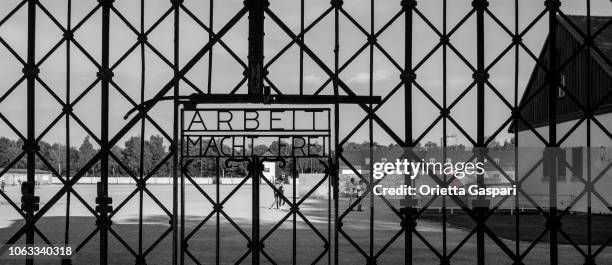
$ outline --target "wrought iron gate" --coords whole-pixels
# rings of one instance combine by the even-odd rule
[[[314,253],[308,252],[309,263],[331,262],[330,244],[332,229],[332,198],[337,205],[337,196],[332,196],[332,186],[330,166],[333,159],[330,149],[331,145],[331,110],[316,108],[297,109],[293,108],[251,108],[245,109],[219,108],[209,109],[189,107],[181,110],[181,160],[182,170],[180,198],[181,203],[180,212],[181,219],[180,264],[190,263],[203,264],[202,252],[206,252],[206,246],[214,245],[215,249],[214,258],[216,263],[230,263],[239,264],[249,257],[252,265],[265,261],[273,264],[296,263],[298,254],[305,251],[298,248],[297,222],[301,220],[306,224],[309,230],[315,233],[320,244],[312,243],[319,246],[319,252]],[[322,204],[327,210],[325,227],[316,227],[299,208],[320,188],[326,189],[326,203]],[[288,206],[287,212],[267,231],[260,223],[260,216],[264,213],[260,198],[267,196],[263,188],[269,188],[280,201],[274,203]],[[186,183],[191,185],[198,191],[196,195],[202,195],[211,205],[212,210],[197,220],[195,226],[186,225],[185,220],[194,218],[185,212],[187,202],[185,192]],[[205,191],[190,175],[189,165],[196,159],[210,159],[214,161],[215,191]],[[299,159],[313,159],[324,168],[323,175],[315,185],[297,194],[297,181],[308,177],[298,177]],[[250,197],[250,223],[238,223],[223,209],[232,208],[227,206],[227,202],[238,194],[246,192],[244,187],[251,185],[250,196],[239,198],[241,204],[249,204],[247,198]],[[265,248],[266,241],[270,241],[273,234],[279,234],[280,226],[292,221],[291,236],[291,253],[287,248],[280,257],[285,259],[281,261],[273,257],[274,248]],[[282,128],[274,128],[271,122],[265,130],[259,129],[261,123],[255,118],[249,120],[248,113],[260,116],[260,111],[268,111],[272,123],[273,113],[292,112],[291,130],[286,131]],[[220,174],[222,166],[227,169],[246,162],[246,173],[228,193],[221,195],[221,182],[228,179],[221,178]],[[278,163],[281,169],[290,166],[291,194],[286,194],[275,184],[289,179],[278,179],[273,169],[264,167],[266,162]],[[243,246],[237,245],[233,241],[231,247],[221,248],[221,241],[228,234],[221,232],[221,218],[227,220],[231,229],[235,229],[246,242]],[[215,222],[215,241],[195,247],[190,241],[213,218]],[[298,111],[305,112],[312,116],[312,126],[305,130],[295,128],[297,120],[296,115]],[[256,153],[256,141],[261,142],[262,138],[276,141],[278,149],[269,148],[264,152]],[[310,153],[311,137],[321,138],[323,150]],[[241,112],[243,121],[237,124],[243,128],[232,127],[229,120],[233,119],[236,111]],[[200,112],[212,112],[217,119],[212,121],[216,128],[207,128],[204,124],[212,122]],[[321,128],[316,128],[315,117],[318,111],[328,123]],[[230,253],[229,260],[222,260],[223,253]],[[290,153],[283,149],[283,143],[291,147]],[[265,169],[272,170],[271,176],[264,176]],[[247,120],[257,124],[247,129]],[[220,121],[222,112],[231,116]],[[228,128],[222,129],[220,123],[227,123]],[[295,145],[299,141],[302,148],[296,150]],[[199,255],[191,251],[197,248]],[[250,235],[244,230],[251,230]],[[286,144],[282,139],[289,140]],[[227,139],[229,144],[224,144]],[[287,254],[291,254],[289,260]]]
[[[609,2],[592,0],[576,1],[543,0],[535,1],[440,0],[438,6],[424,8],[430,1],[409,0],[352,2],[339,0],[325,1],[322,10],[308,11],[310,1],[294,1],[300,16],[287,16],[274,9],[287,0],[208,1],[207,12],[195,9],[197,3],[180,0],[165,1],[152,23],[144,22],[149,1],[141,1],[136,9],[124,9],[124,3],[137,1],[62,1],[19,0],[2,4],[0,28],[13,26],[27,34],[21,42],[1,32],[0,41],[6,65],[22,72],[5,70],[9,76],[3,79],[0,107],[21,103],[26,111],[11,115],[4,110],[0,116],[6,131],[21,142],[22,148],[0,172],[1,177],[23,160],[28,173],[18,198],[0,193],[23,222],[3,240],[2,253],[15,243],[74,243],[78,252],[95,240],[99,245],[95,254],[101,264],[110,264],[112,240],[139,264],[149,263],[164,239],[171,238],[172,263],[177,265],[190,248],[179,245],[190,240],[190,234],[182,235],[179,230],[181,202],[179,180],[190,181],[189,175],[181,175],[180,140],[180,105],[190,101],[203,103],[332,104],[334,110],[335,158],[325,162],[329,168],[326,178],[337,176],[340,164],[357,171],[342,153],[348,142],[363,129],[372,150],[377,139],[386,138],[399,147],[410,149],[422,144],[425,138],[437,128],[441,130],[441,146],[446,147],[450,128],[456,129],[474,148],[474,156],[481,160],[487,158],[486,147],[513,123],[516,148],[520,122],[552,153],[570,137],[580,137],[591,148],[592,131],[599,131],[607,140],[612,139],[611,130],[599,121],[596,111],[612,94],[607,91],[596,104],[579,102],[561,81],[562,72],[583,52],[598,54],[602,64],[612,67],[612,61],[596,41],[612,24],[610,18],[598,28],[591,27],[592,12],[609,12]],[[414,262],[413,242],[421,242],[439,264],[451,264],[460,250],[475,235],[477,264],[487,264],[487,248],[495,247],[509,263],[523,264],[540,240],[548,235],[547,257],[551,264],[560,264],[560,237],[566,237],[561,222],[571,209],[556,206],[556,181],[550,177],[550,205],[534,205],[546,223],[540,236],[529,245],[517,240],[513,247],[503,240],[485,223],[497,208],[484,201],[461,208],[478,225],[456,246],[447,246],[447,237],[437,238],[443,245],[437,247],[415,229],[427,207],[419,207],[409,198],[399,204],[385,204],[396,215],[397,231],[380,246],[375,240],[375,207],[370,203],[367,242],[358,242],[341,227],[350,209],[340,213],[335,203],[334,238],[324,242],[334,265],[342,262],[340,248],[354,250],[363,263],[374,264],[384,259],[390,246],[404,236],[403,256],[407,265]],[[112,218],[133,200],[142,201],[145,195],[150,197],[170,221],[160,237],[148,246],[143,243],[143,219],[139,218],[138,243],[129,243],[113,226]],[[112,151],[135,129],[142,139],[149,130],[157,131],[169,144],[169,151],[150,172],[133,170]],[[72,215],[66,206],[64,237],[50,238],[39,227],[53,207],[65,201],[66,205],[80,204],[95,222],[84,238],[76,239],[70,236]],[[532,51],[540,47],[527,40],[530,34],[546,35],[551,40],[542,45],[555,52],[561,44],[556,41],[560,20],[575,30],[581,43],[566,59],[555,56],[540,58]],[[174,199],[170,208],[160,202],[147,184],[165,163],[171,163]],[[277,84],[274,68],[293,46],[298,48],[298,84],[290,89]],[[519,102],[521,62],[525,60],[546,73],[546,81],[524,102]],[[551,88],[564,90],[573,104],[580,106],[578,122],[567,131],[558,131],[557,96]],[[40,149],[40,144],[54,129],[65,133],[64,174]],[[109,163],[115,163],[136,183],[124,202],[112,201]],[[70,146],[77,129],[89,136],[99,147],[86,163],[78,165],[71,161]],[[522,110],[538,94],[544,93],[548,104],[548,124],[540,131],[527,121]],[[226,53],[225,60],[235,63],[234,72],[221,78],[235,80],[235,86],[221,88],[215,87],[213,49]],[[37,160],[61,182],[59,188],[42,201],[35,187]],[[600,246],[571,244],[571,252],[588,264],[596,264],[612,238]],[[145,58],[154,58],[171,73],[162,85],[144,82],[151,68],[145,66]],[[75,186],[93,168],[98,166],[100,178],[93,198],[84,197]],[[248,51],[240,54],[226,39],[245,20],[248,24]],[[264,33],[273,29],[288,42],[270,56],[264,57]],[[65,84],[48,83],[56,66],[48,61],[61,51],[65,51]],[[195,27],[207,37],[194,53],[183,51],[181,44],[190,40],[182,34]],[[579,196],[609,204],[598,195],[595,184],[600,178],[591,176],[581,178],[585,191]],[[326,29],[333,29],[323,50],[329,51],[328,56],[319,52],[307,37]],[[125,123],[111,107],[114,95],[136,111]],[[124,51],[113,48],[116,23],[133,39]],[[366,66],[359,91],[343,73],[355,65]],[[309,65],[321,72],[324,79],[313,90],[305,86],[305,72]],[[567,6],[575,7],[579,4],[584,8],[586,27],[581,29],[568,16]],[[59,114],[42,121],[36,105],[44,99],[51,101]],[[264,238],[253,229],[247,253],[266,256],[261,244]],[[83,119],[87,111],[78,110],[93,93],[101,106],[88,121]],[[245,157],[250,164],[249,177],[258,185],[263,157]],[[449,78],[451,61],[471,80],[464,85],[452,83]],[[377,83],[377,60],[383,61],[393,70],[387,76],[393,84]],[[500,124],[487,125],[488,109],[493,104],[507,114]],[[358,120],[348,125],[348,132],[339,130],[340,112],[358,112]],[[92,71],[77,77],[70,55],[78,55]],[[142,60],[141,66],[120,72],[129,57],[139,52]],[[172,47],[165,50],[152,39],[159,31],[172,39]],[[99,50],[84,44],[85,35],[93,31],[100,37]],[[208,65],[205,80],[193,81],[197,76],[189,75],[201,62]],[[119,81],[122,76],[139,76],[140,86],[128,89]],[[500,52],[487,49],[487,41],[498,37],[506,40]],[[455,39],[463,30],[474,33],[469,48]],[[441,76],[439,85],[422,83],[421,78],[432,72]],[[455,111],[465,101],[476,106],[473,113],[460,115]],[[171,126],[165,128],[155,110],[172,113]],[[210,215],[223,215],[223,200],[207,198],[215,207]],[[496,68],[505,58],[513,62],[513,71],[499,73]],[[430,34],[429,43],[414,36],[418,23]],[[422,128],[415,126],[415,120],[422,118],[427,111],[432,121]],[[292,216],[299,215],[298,202],[285,199],[292,207]],[[526,19],[521,13],[527,4],[536,13]],[[389,42],[403,42],[402,50],[388,50]],[[494,79],[501,76],[510,79],[511,85],[501,86]],[[344,29],[355,31],[358,37],[346,38],[341,34]],[[403,41],[388,32],[399,26]],[[403,109],[385,109],[398,99]],[[14,100],[11,95],[24,91],[25,100]],[[368,192],[359,199],[374,201],[376,196]],[[541,161],[553,170],[549,174],[555,175],[554,161]],[[220,23],[216,11],[226,7],[224,17]],[[592,237],[591,213],[589,209],[588,238]],[[367,183],[377,183],[371,176],[359,175]],[[474,127],[465,129],[464,121],[474,119]],[[172,106],[163,108],[159,101],[171,100]],[[88,84],[77,83],[83,75],[91,80]],[[139,12],[140,21],[134,21],[129,14]],[[447,224],[444,211],[442,224],[445,236]],[[36,26],[44,20],[48,26],[42,30]],[[514,181],[519,187],[528,174]],[[192,28],[185,29],[183,19],[190,21]],[[380,18],[381,6],[390,14]],[[520,215],[516,215],[516,230],[520,229]],[[441,64],[429,66],[439,55]],[[333,185],[333,194],[338,194],[338,182]],[[168,30],[160,29],[163,23],[171,24]],[[342,103],[351,103],[353,107],[340,108]],[[588,78],[581,85],[592,87]],[[71,259],[63,259],[61,264],[71,264]],[[576,132],[583,125],[586,133]],[[511,19],[499,19],[502,13]],[[36,263],[29,258],[25,264]],[[491,24],[495,30],[485,30]],[[424,108],[419,102],[430,104]],[[538,26],[545,31],[536,32]]]

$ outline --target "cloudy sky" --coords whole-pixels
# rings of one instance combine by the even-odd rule
[[[158,53],[147,47],[144,51],[145,73],[141,76],[142,58],[140,47],[126,57],[114,71],[116,84],[125,91],[125,96],[111,88],[111,136],[127,123],[122,118],[132,105],[124,96],[140,103],[142,88],[145,99],[150,98],[172,78],[172,70],[163,60],[173,61],[173,16],[169,15],[151,31],[148,40]],[[68,83],[72,102],[96,79],[96,66],[73,44],[70,48],[70,71],[66,66],[67,46],[63,44],[40,65],[40,77],[62,101],[66,101]],[[211,92],[228,94],[242,79],[243,66],[218,44],[212,52]],[[299,93],[299,48],[295,45],[269,67],[271,82],[285,94]],[[305,35],[306,43],[328,67],[333,69],[334,19],[332,11]],[[183,66],[208,41],[209,35],[183,10],[180,15],[180,61]],[[439,49],[417,70],[417,81],[441,106],[443,101],[443,52]],[[23,7],[0,26],[0,37],[14,49],[22,59],[27,57],[27,10]],[[373,57],[373,87],[375,95],[386,96],[399,82],[400,71],[376,48]],[[446,69],[447,104],[451,103],[472,81],[470,69],[449,48]],[[370,88],[370,50],[366,50],[341,72],[341,78],[357,94],[368,95]],[[490,82],[511,102],[515,102],[514,82],[515,54],[513,49],[490,70]],[[101,14],[99,10],[75,32],[75,40],[98,63],[101,57]],[[37,12],[36,56],[39,61],[62,39],[62,30],[39,8]],[[111,64],[116,62],[136,43],[136,36],[115,13],[111,15]],[[403,15],[377,38],[380,44],[398,64],[403,66],[405,49],[404,20]],[[74,112],[94,134],[99,135],[100,91],[99,83],[75,105]],[[23,82],[0,102],[0,112],[19,129],[25,132],[25,83]],[[471,16],[450,38],[451,43],[472,65],[476,64],[476,31],[475,16]],[[367,37],[345,17],[340,16],[340,64],[344,63],[367,41]],[[414,66],[439,42],[438,35],[415,14],[412,49]],[[402,87],[377,113],[397,135],[404,137],[404,91]],[[43,86],[37,84],[36,126],[39,133],[61,113],[61,106]],[[420,135],[439,114],[436,106],[415,89],[413,102],[414,136]],[[4,46],[0,46],[0,93],[5,94],[21,77],[21,64]],[[486,63],[490,63],[511,43],[511,39],[491,18],[486,16]],[[476,94],[474,89],[450,112],[468,134],[475,138]],[[246,15],[222,40],[243,62],[247,61],[248,25]],[[486,104],[486,134],[490,135],[510,116],[510,112],[489,89]],[[271,9],[296,33],[300,27],[300,0],[271,0]],[[271,60],[291,39],[268,17],[265,26],[265,60]],[[243,0],[215,0],[212,29],[219,30],[242,6]],[[305,93],[314,93],[329,77],[305,54],[303,83]],[[399,0],[375,0],[373,21],[376,32],[400,10]],[[515,0],[491,0],[490,9],[510,30],[514,30]],[[370,1],[364,0],[345,1],[345,8],[365,30],[370,31]],[[143,26],[147,30],[171,7],[168,0],[145,0]],[[547,31],[548,24],[545,16],[524,36],[524,42],[534,54],[539,54]],[[524,29],[544,8],[543,1],[519,0],[519,30]],[[441,32],[443,27],[442,0],[419,1],[418,9]],[[138,31],[141,26],[140,1],[116,0],[115,7]],[[451,0],[447,8],[447,29],[453,28],[471,9],[471,0]],[[344,136],[366,115],[358,106],[342,107],[340,138]],[[208,91],[208,55],[185,76],[203,91]],[[63,27],[67,27],[68,0],[39,0]],[[519,52],[519,99],[535,63],[524,50]],[[210,26],[210,0],[186,0],[185,5],[201,21]],[[94,0],[72,1],[71,26],[77,25],[98,3]],[[169,132],[172,124],[171,104],[161,103],[150,112],[161,127]],[[307,26],[329,7],[329,0],[306,0],[305,21]],[[65,142],[65,120],[61,121],[42,138],[48,142]],[[563,1],[562,10],[567,14],[586,14],[586,0]],[[612,4],[607,0],[591,0],[592,15],[612,15]],[[72,118],[70,138],[73,144],[78,144],[88,133]],[[378,143],[389,144],[393,140],[375,124],[374,137]],[[439,142],[442,135],[441,122],[422,140]],[[0,12],[3,19],[20,1],[4,0]],[[367,123],[350,140],[360,142],[368,139]],[[456,142],[467,142],[460,132],[448,122],[448,134],[458,134]],[[17,138],[4,123],[0,122],[0,135]],[[195,91],[183,82],[180,93],[189,94]],[[147,122],[147,135],[160,133]],[[140,126],[136,126],[126,137],[140,134]],[[332,88],[329,84],[321,93],[332,94]],[[510,136],[505,133],[499,136],[500,142]],[[237,92],[246,93],[245,84]]]

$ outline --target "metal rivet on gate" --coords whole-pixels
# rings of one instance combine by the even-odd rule
[[[40,72],[39,68],[34,64],[26,64],[22,70],[22,72],[26,78],[36,78]]]
[[[413,71],[405,71],[401,74],[400,75],[400,79],[403,81],[401,82],[407,83],[415,81],[417,76],[416,75]]]
[[[402,8],[405,10],[410,10],[416,7],[417,5],[417,1],[415,0],[402,0],[401,3]]]
[[[514,118],[516,118],[520,116],[520,114],[521,114],[519,109],[515,108],[514,107],[511,111],[511,116]]]
[[[146,35],[145,34],[141,34],[137,37],[137,41],[140,43],[143,43],[147,41],[148,39]]]
[[[70,113],[74,110],[73,109],[72,105],[68,104],[66,106],[65,104],[62,108],[62,111],[65,113]]]
[[[473,79],[477,82],[484,82],[489,79],[489,74],[485,71],[476,71],[478,72],[474,72],[473,76],[472,74]]]
[[[140,255],[138,255],[137,257],[136,255],[136,260],[135,264],[138,265],[146,265],[145,259],[144,256]]]
[[[546,0],[545,2],[545,6],[546,6],[548,10],[553,11],[557,11],[561,5],[561,2],[558,0]]]
[[[332,7],[335,8],[341,8],[343,4],[343,0],[331,0],[330,2]]]
[[[101,6],[106,7],[107,7],[113,4],[114,0],[98,0],[98,2],[99,2]]]
[[[441,36],[440,37],[440,43],[445,45],[449,44],[449,39],[448,35],[443,35]]]
[[[369,36],[368,37],[368,44],[372,45],[377,43],[377,38],[375,36],[371,35]]]
[[[180,5],[185,1],[182,0],[172,0],[170,1],[173,6],[176,7]]]
[[[448,117],[450,113],[450,109],[446,108],[444,108],[440,110],[440,115],[443,117]]]
[[[137,187],[142,190],[145,189],[146,185],[146,181],[144,180],[138,180],[137,183]]]
[[[489,5],[488,1],[486,0],[473,0],[472,2],[472,6],[477,10],[482,10],[486,9]]]
[[[522,43],[522,36],[520,35],[514,35],[512,39],[512,41],[514,45],[518,45]]]
[[[64,39],[67,40],[72,40],[74,36],[74,35],[73,31],[72,31],[68,30],[70,31],[65,31],[63,34]]]
[[[40,147],[37,143],[36,141],[25,141],[23,145],[22,146],[22,150],[26,152],[35,152],[40,151]]]
[[[105,81],[109,81],[113,78],[114,74],[110,69],[106,68],[107,69],[100,69],[100,70],[97,74],[97,76],[100,80]]]

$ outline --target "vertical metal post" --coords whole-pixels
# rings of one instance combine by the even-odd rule
[[[472,4],[476,12],[477,36],[476,46],[477,50],[477,68],[474,74],[474,78],[477,88],[477,124],[476,157],[477,161],[482,163],[484,160],[484,155],[486,151],[485,130],[485,84],[488,77],[488,74],[485,68],[485,47],[484,36],[485,32],[484,23],[484,15],[488,5],[488,0],[474,0]],[[481,196],[473,202],[473,205],[477,220],[477,229],[476,233],[477,247],[477,265],[485,265],[485,243],[484,220],[485,214],[488,209],[488,202]],[[484,176],[480,173],[477,177],[477,183],[479,187],[484,187]]]
[[[549,233],[550,241],[550,260],[551,264],[558,264],[558,245],[557,220],[557,176],[556,172],[557,150],[557,119],[556,114],[557,98],[559,86],[559,79],[557,55],[557,12],[560,6],[560,0],[547,0],[545,4],[548,10],[549,25],[548,48],[548,63],[549,70],[547,79],[549,84],[548,89],[548,113],[549,135],[547,148],[549,152],[545,152],[545,163],[544,167],[547,167],[549,180],[549,198],[550,210],[547,223],[550,229]]]
[[[374,0],[370,0],[370,34],[368,38],[369,48],[369,95],[373,97],[374,87],[374,81],[373,77],[374,69],[374,49],[377,41],[375,35],[375,4]],[[376,258],[374,255],[374,214],[375,216],[374,207],[374,195],[373,192],[369,194],[369,203],[370,201],[369,210],[369,255],[366,264],[371,265],[376,264]],[[373,172],[374,156],[374,134],[373,130],[374,126],[372,117],[370,117],[368,123],[369,145],[369,156],[370,162],[368,166],[370,171]],[[371,185],[374,181],[373,174],[370,173],[368,181]],[[373,109],[373,104],[370,103],[368,107],[371,112]]]
[[[220,264],[220,236],[221,238],[220,231],[221,230],[220,223],[220,218],[221,216],[220,211],[216,211],[216,233],[215,237],[216,241],[215,250],[215,260],[216,264]],[[221,182],[220,175],[221,165],[220,158],[216,156],[215,160],[216,166],[216,184],[215,182],[216,191],[215,189],[216,195],[216,201],[217,205],[220,205],[221,200],[220,199],[220,180]]]
[[[402,8],[405,13],[405,57],[404,72],[401,77],[401,79],[404,85],[405,97],[405,142],[407,146],[413,146],[412,119],[412,82],[416,77],[416,76],[412,69],[412,48],[413,38],[412,34],[413,30],[413,9],[417,4],[417,0],[405,0],[401,2]]]
[[[172,264],[174,265],[178,264],[179,248],[182,250],[183,246],[182,245],[183,235],[181,232],[181,240],[179,243],[179,233],[178,229],[179,221],[179,207],[178,203],[179,199],[179,191],[178,187],[179,177],[179,142],[182,148],[182,139],[179,139],[179,128],[182,132],[183,119],[181,114],[179,118],[179,103],[176,99],[179,94],[179,28],[179,6],[172,2],[174,6],[173,37],[173,65],[174,82],[173,93],[175,99],[173,102],[173,142],[170,147],[170,152],[173,152],[172,163],[172,175],[173,181],[172,185],[173,195],[173,214],[171,223],[173,228]],[[183,251],[180,251],[180,261],[183,265]],[[182,206],[184,202],[184,197],[180,196]]]
[[[260,264],[260,250],[261,246],[259,229],[260,223],[259,215],[260,205],[259,197],[260,176],[263,170],[263,165],[256,154],[251,159],[249,167],[249,174],[251,175],[252,185],[252,231],[251,246],[252,264],[256,265]]]
[[[70,138],[71,134],[70,127],[70,109],[66,109],[65,114],[65,139],[66,143],[65,150],[65,165],[64,169],[65,173],[64,177],[66,181],[70,181],[71,163],[70,147],[71,143]],[[65,33],[64,35],[66,43],[66,89],[65,102],[67,106],[71,104],[71,73],[71,35]],[[67,191],[66,195],[65,226],[64,244],[68,246],[70,238],[70,215],[71,193]],[[72,1],[68,0],[67,5],[67,32],[72,32]],[[62,259],[62,265],[71,264],[70,260]],[[61,170],[59,170],[60,177],[62,173]]]
[[[146,128],[145,123],[147,118],[143,115],[141,118],[140,127],[140,133],[139,168],[138,177],[139,183],[137,184],[139,189],[138,193],[139,197],[139,206],[138,213],[139,217],[138,228],[138,254],[136,258],[136,265],[145,265],[146,263],[145,256],[143,252],[143,229],[144,207],[144,188],[146,184],[144,164],[145,162],[145,132]],[[146,77],[146,71],[145,67],[146,63],[145,42],[141,42],[139,46],[141,59],[141,72],[140,79],[141,77],[140,90],[140,105],[145,101]],[[140,25],[139,34],[144,35],[145,33],[144,24],[145,8],[144,0],[140,0]]]
[[[263,62],[264,56],[264,11],[268,3],[267,0],[245,0],[249,13],[249,35],[248,39],[249,43],[248,62],[249,67],[248,84],[248,93],[252,95],[261,95],[263,92],[264,66]]]
[[[514,33],[516,37],[512,38],[515,45],[514,60],[515,63],[514,68],[514,108],[517,109],[519,105],[519,76],[520,54],[520,44],[523,40],[519,36],[520,32],[519,25],[519,0],[514,0]],[[516,256],[513,261],[517,263],[521,261],[519,254],[521,250],[520,246],[521,242],[520,231],[520,217],[519,208],[520,204],[519,195],[514,196],[515,226],[515,250]],[[519,118],[515,116],[513,117],[514,131],[514,157],[514,171],[519,172],[519,151],[518,147],[519,135]],[[519,175],[515,173],[514,181],[515,181],[517,190],[522,190],[522,184],[519,180]]]
[[[333,187],[334,213],[334,255],[333,260],[335,265],[339,264],[339,232],[341,228],[341,222],[339,219],[339,161],[339,157],[342,152],[342,147],[339,143],[339,103],[334,103],[334,130],[335,134],[334,141],[334,155],[332,163],[330,166],[330,174],[332,179]],[[339,73],[339,26],[339,9],[342,5],[342,0],[334,0],[330,2],[334,10],[334,69],[333,88],[334,96],[338,97],[339,95],[338,77]]]
[[[580,151],[586,150],[587,154],[587,161],[586,165],[587,171],[587,183],[588,183],[586,196],[587,200],[587,256],[584,264],[590,265],[595,264],[595,259],[592,248],[592,198],[593,192],[590,149],[591,149],[591,115],[586,118],[586,148]],[[586,0],[587,22],[587,36],[590,40],[592,36],[591,4],[591,0]],[[585,80],[586,82],[585,87],[590,88],[592,83],[591,78],[591,56],[586,56],[586,69],[582,76],[586,76]],[[591,90],[586,88],[586,104],[588,109],[592,109],[591,96]],[[591,54],[591,47],[587,45],[586,50],[586,54]],[[578,173],[582,175],[582,172]]]
[[[100,183],[98,187],[98,197],[103,198],[99,201],[100,207],[100,217],[101,221],[100,230],[100,264],[104,265],[108,264],[108,227],[109,223],[108,216],[107,200],[108,194],[108,167],[109,157],[108,153],[110,148],[108,135],[109,127],[109,87],[112,74],[109,68],[110,16],[110,10],[113,0],[100,0],[102,11],[102,49],[101,68],[98,76],[101,80],[101,134],[100,138],[101,144],[100,177]]]
[[[404,71],[401,76],[404,87],[405,123],[405,139],[404,154],[412,153],[414,145],[413,143],[412,96],[412,81],[416,78],[416,74],[413,72],[412,65],[413,21],[413,10],[417,4],[417,0],[404,0],[400,2],[404,12],[405,26],[405,52]],[[412,251],[413,245],[413,228],[414,218],[413,216],[416,212],[414,207],[418,205],[417,201],[412,196],[406,195],[404,199],[404,203],[401,204],[402,208],[400,210],[403,215],[402,225],[405,229],[404,233],[405,255],[405,264],[411,265],[413,262],[413,255]],[[409,175],[404,175],[404,184],[414,184]],[[407,155],[403,157],[407,160]]]
[[[447,55],[448,48],[447,25],[447,0],[443,0],[442,7],[442,18],[443,26],[442,33],[443,38],[441,38],[442,48],[442,78],[443,108],[447,110],[447,61],[448,53]],[[447,252],[447,214],[445,209],[442,213],[442,257],[440,263],[442,265],[448,264]],[[443,137],[442,148],[446,148],[447,134],[447,127],[448,117],[443,115],[442,131],[443,129]],[[447,204],[446,196],[442,196],[442,206],[444,210]],[[446,175],[442,175],[444,182],[448,181]]]
[[[36,77],[38,73],[38,68],[36,67],[35,54],[36,28],[36,0],[28,0],[28,27],[27,64],[24,68],[23,71],[27,80],[27,104],[26,108],[27,116],[27,141],[24,145],[26,153],[27,165],[27,183],[25,188],[31,190],[31,195],[34,195],[35,175],[35,160],[37,147],[35,132],[35,87]],[[25,214],[27,227],[26,236],[26,244],[34,244],[34,227],[31,223],[34,215],[34,209],[31,203],[27,203],[26,212]],[[33,259],[27,258],[26,264],[33,264]],[[22,186],[22,194],[24,190],[24,186]],[[31,189],[27,186],[33,187]]]
[[[297,264],[297,211],[292,211],[292,263],[293,265]],[[298,161],[296,156],[292,156],[292,173],[293,178],[292,185],[292,205],[296,205],[296,195],[297,197],[296,190],[297,186],[295,181],[297,174],[297,165]]]

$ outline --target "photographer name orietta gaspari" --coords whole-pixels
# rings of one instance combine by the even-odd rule
[[[450,162],[440,162],[410,161],[406,159],[402,160],[398,159],[394,162],[378,162],[373,164],[373,178],[380,179],[387,175],[395,174],[400,175],[409,175],[411,179],[415,179],[417,175],[441,174],[448,175],[453,175],[456,179],[461,180],[467,176],[485,174],[484,163],[480,162],[458,162],[454,163]],[[414,195],[429,196],[463,196],[467,195],[474,196],[487,196],[494,197],[501,196],[516,195],[516,185],[509,186],[481,187],[475,184],[464,186],[455,186],[441,187],[438,185],[433,186],[424,184],[419,186],[402,185],[390,187],[386,187],[381,184],[373,186],[373,193],[376,195],[389,195],[410,196]]]

